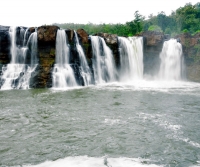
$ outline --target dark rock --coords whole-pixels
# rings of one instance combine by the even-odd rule
[[[10,50],[10,44],[11,44],[9,32],[10,27],[8,26],[0,26],[0,69],[1,71],[1,67],[3,64],[7,64],[9,63],[11,59]]]
[[[74,35],[74,31],[69,29],[67,30],[65,30],[68,37],[69,42],[71,43],[73,40]]]

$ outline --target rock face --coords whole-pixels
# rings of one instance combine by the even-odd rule
[[[31,82],[30,87],[35,88],[47,88],[52,87],[52,74],[53,66],[55,62],[55,50],[56,38],[57,30],[60,28],[56,26],[40,26],[42,27],[38,27],[37,34],[38,32],[38,58],[39,60],[38,65],[36,71],[33,75],[31,79]]]
[[[77,32],[78,35],[80,36],[82,44],[88,44],[88,36],[87,32],[83,29],[78,29]]]
[[[189,80],[197,82],[200,82],[200,33],[195,34],[197,35],[192,36],[192,35],[188,33],[184,33],[177,36],[176,37],[181,44],[182,44],[184,57],[185,59],[186,69],[188,81]]]
[[[9,63],[11,59],[10,50],[10,41],[9,28],[11,27],[5,26],[0,26],[0,70],[1,72],[2,65],[8,64]]]
[[[163,44],[166,38],[165,38],[164,34],[160,32],[148,31],[141,34],[143,36],[144,46],[144,73],[148,75],[152,75],[153,76],[157,74],[159,70],[160,66],[160,61],[159,56],[162,50]]]

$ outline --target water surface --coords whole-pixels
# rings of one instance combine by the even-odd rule
[[[200,97],[200,84],[185,82],[171,82],[139,81],[134,83],[126,84],[115,83],[74,89],[63,90],[41,89],[19,90],[8,90],[0,91],[0,166],[19,166],[36,165],[37,167],[56,166],[62,167],[67,166],[110,166],[114,167],[145,166],[200,166],[200,105],[199,101]]]

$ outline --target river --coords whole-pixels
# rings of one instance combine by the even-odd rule
[[[0,91],[0,167],[20,166],[39,167],[90,167],[94,166],[99,167],[106,167],[159,166],[182,166],[200,166],[200,84],[188,82],[174,82],[139,81],[129,84],[116,83],[104,84],[96,86],[80,87],[65,90],[49,89],[7,90]]]

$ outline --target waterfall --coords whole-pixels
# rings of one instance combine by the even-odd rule
[[[182,45],[175,39],[170,39],[169,41],[165,41],[163,46],[162,51],[160,55],[161,62],[159,74],[159,79],[164,80],[181,80],[182,78],[183,63],[182,50]]]
[[[34,69],[37,64],[38,60],[37,55],[38,46],[37,48],[37,31],[35,31],[35,32],[31,34],[28,40],[27,45],[29,46],[30,44],[31,59],[31,60],[30,64],[32,69]],[[25,48],[27,48],[26,46]]]
[[[120,81],[125,82],[130,82],[130,81],[143,79],[143,38],[141,37],[131,37],[127,38],[123,37],[118,37],[119,48],[120,60],[120,64],[119,75]]]
[[[56,88],[65,88],[70,87],[77,86],[73,70],[70,65],[69,62],[69,58],[70,52],[68,44],[68,42],[65,30],[59,30],[57,31],[56,42],[56,62],[54,66],[53,73],[53,87]]]
[[[80,45],[78,37],[76,31],[74,31],[75,36],[76,48],[79,56],[80,64],[80,73],[84,81],[84,85],[88,85],[92,83],[92,80],[91,71],[88,65],[85,54],[84,53],[82,46]]]
[[[26,46],[27,36],[27,35],[29,28],[27,28],[24,35],[23,42],[23,46]]]
[[[16,27],[11,27],[9,31],[9,32],[11,39],[11,46],[10,50],[11,54],[11,61],[8,65],[3,67],[2,70],[3,76],[2,74],[2,79],[1,88],[4,89],[14,89],[12,88],[19,89],[24,89],[29,88],[29,82],[31,75],[31,74],[35,69],[37,62],[36,58],[35,57],[35,61],[31,61],[31,65],[30,67],[27,63],[26,65],[26,59],[27,51],[29,50],[28,46],[25,47],[17,46],[16,41],[17,36],[16,33]],[[36,32],[31,35],[29,39],[31,47],[31,58],[37,56],[37,34]],[[22,34],[25,35],[24,31],[20,29],[20,33],[24,33]],[[19,36],[22,40],[23,42],[24,36],[23,38],[21,34]]]
[[[94,73],[95,83],[99,84],[107,82],[111,82],[116,80],[116,68],[114,63],[113,56],[112,52],[106,44],[103,38],[96,36],[91,36],[92,49],[93,53],[93,67]]]

